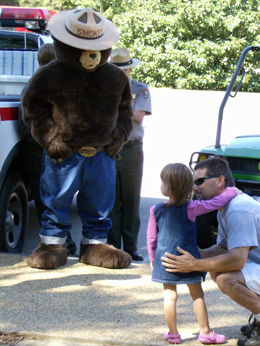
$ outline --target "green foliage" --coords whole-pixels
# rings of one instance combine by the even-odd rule
[[[138,68],[133,69],[131,77],[146,82],[149,86],[186,89],[225,90],[232,76],[241,53],[247,46],[260,44],[260,6],[258,0],[147,0],[140,1],[130,0],[43,0],[20,0],[20,6],[34,6],[45,7],[55,10],[88,7],[92,7],[114,22],[120,31],[120,40],[116,46],[123,46],[129,49],[133,57],[141,59],[142,63]],[[251,76],[248,83],[242,83],[242,91],[258,91],[259,87],[257,70],[259,58],[251,53],[247,61]]]
[[[20,6],[27,7],[32,7],[47,8],[50,10],[52,10],[57,11],[57,12],[62,10],[65,9],[62,0],[54,0],[56,1],[48,0],[19,0],[19,2]]]
[[[5,6],[9,5],[7,6],[19,6],[19,1],[17,0],[3,0],[1,1],[2,3],[1,5]]]
[[[257,1],[231,0],[171,0],[165,1],[155,0],[151,1],[146,0],[129,4],[127,16],[123,13],[114,16],[113,20],[120,30],[121,35],[119,44],[129,49],[133,55],[142,61],[142,65],[133,71],[133,78],[142,80],[153,86],[186,89],[225,90],[234,71],[240,55],[247,46],[260,44],[259,30],[260,26],[259,13]],[[259,90],[259,85],[251,80],[250,86],[244,83],[241,89]],[[251,64],[253,69],[253,59],[251,58]]]

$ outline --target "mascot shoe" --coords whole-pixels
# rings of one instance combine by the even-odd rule
[[[94,266],[98,266],[108,268],[114,269],[119,268],[125,268],[130,265],[132,261],[132,257],[127,253],[121,250],[116,249],[114,246],[103,243],[98,244],[91,244],[85,245],[81,244],[79,260],[82,263]]]
[[[27,259],[27,265],[33,268],[44,269],[54,269],[61,266],[65,265],[67,261],[67,250],[65,246],[61,245],[47,245],[41,242],[38,246],[33,252]]]

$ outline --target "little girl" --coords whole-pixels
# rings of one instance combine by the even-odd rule
[[[228,188],[220,195],[210,200],[199,201],[197,200],[191,200],[193,195],[193,177],[191,172],[188,167],[181,163],[166,165],[161,172],[161,191],[164,196],[168,197],[168,201],[160,203],[151,208],[147,232],[147,243],[149,256],[152,268],[153,268],[152,281],[163,283],[164,289],[164,308],[166,321],[170,331],[164,335],[164,339],[171,343],[179,344],[182,339],[177,329],[176,304],[177,302],[177,290],[176,285],[181,284],[187,284],[194,306],[194,310],[199,324],[200,330],[199,341],[203,343],[212,344],[225,343],[225,336],[217,334],[210,329],[206,307],[204,300],[204,293],[201,286],[202,277],[205,280],[206,273],[199,272],[181,273],[170,273],[166,271],[161,259],[165,252],[180,255],[177,250],[178,246],[189,252],[196,258],[200,258],[199,252],[196,240],[197,234],[195,220],[198,215],[215,210],[225,205],[229,200],[242,192],[235,188]]]

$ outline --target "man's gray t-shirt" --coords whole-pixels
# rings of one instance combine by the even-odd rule
[[[254,200],[249,196],[245,194],[239,194],[228,202],[224,207],[222,212],[218,212],[218,223],[219,221],[217,244],[218,244],[229,250],[240,247],[251,247],[248,256],[248,260],[260,264],[260,204]]]

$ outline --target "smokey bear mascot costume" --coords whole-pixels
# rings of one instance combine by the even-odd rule
[[[59,12],[50,19],[49,28],[54,40],[54,48],[56,59],[44,67],[40,67],[30,80],[24,90],[22,96],[23,117],[25,122],[31,129],[32,136],[45,149],[41,179],[41,198],[47,209],[42,217],[40,236],[42,242],[27,259],[28,266],[36,268],[53,269],[65,264],[67,260],[67,251],[65,245],[67,231],[71,229],[71,225],[68,221],[69,213],[74,195],[77,193],[77,209],[82,222],[82,240],[80,246],[80,263],[109,268],[124,268],[130,265],[132,259],[130,255],[107,244],[107,234],[112,225],[108,215],[113,206],[115,190],[115,160],[124,143],[126,143],[132,130],[132,98],[128,78],[120,69],[107,62],[111,52],[111,47],[119,40],[119,33],[114,24],[92,9],[86,8]]]

